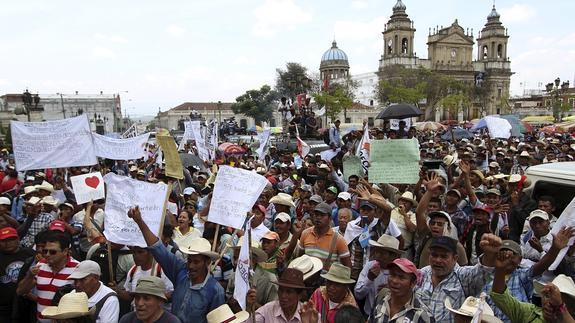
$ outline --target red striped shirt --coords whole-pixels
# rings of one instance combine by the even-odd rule
[[[50,320],[41,320],[41,311],[47,306],[51,306],[52,300],[59,287],[69,284],[73,284],[73,281],[67,279],[74,269],[79,264],[76,260],[69,256],[67,262],[63,269],[56,273],[54,273],[49,265],[43,260],[39,262],[40,267],[36,277],[37,299],[37,315],[40,322],[50,322]]]

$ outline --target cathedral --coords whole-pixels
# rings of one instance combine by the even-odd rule
[[[500,20],[500,16],[494,6],[487,17],[487,21],[475,40],[473,30],[460,26],[457,19],[449,26],[429,28],[427,46],[428,51],[426,59],[418,57],[414,50],[414,37],[416,30],[413,22],[406,12],[406,7],[402,0],[398,0],[393,7],[393,12],[383,31],[383,52],[379,61],[379,68],[376,73],[380,81],[390,77],[386,72],[388,67],[399,66],[412,69],[425,68],[476,87],[483,87],[484,99],[480,102],[475,101],[470,108],[465,111],[459,111],[459,115],[452,115],[442,107],[432,110],[422,105],[426,120],[459,119],[460,120],[477,118],[485,115],[505,113],[509,91],[511,72],[510,61],[507,55],[507,47],[509,36],[506,29]],[[347,56],[342,51],[343,55],[335,55],[338,59],[335,65],[329,59],[329,55],[323,55],[320,67],[320,73],[322,77],[335,78],[348,74]],[[473,58],[473,49],[477,40],[477,56]],[[331,51],[337,48],[334,41]],[[374,97],[376,90],[369,94]],[[363,96],[363,91],[359,96]]]

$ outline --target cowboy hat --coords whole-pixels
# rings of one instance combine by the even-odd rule
[[[208,323],[220,323],[224,322],[229,323],[240,323],[246,321],[250,316],[247,311],[241,311],[235,314],[227,304],[223,304],[215,309],[208,313],[206,318]]]
[[[51,193],[54,192],[54,188],[52,184],[48,183],[47,181],[43,181],[40,185],[36,185],[36,189],[39,190],[43,190],[51,192]]]
[[[480,321],[488,323],[498,323],[502,322],[500,319],[494,316],[494,313],[490,306],[479,298],[471,297],[467,297],[459,309],[455,309],[452,305],[450,299],[448,298],[445,299],[444,304],[447,309],[453,313],[468,317],[473,317],[478,310],[481,303],[483,302],[483,311],[481,315]]]
[[[330,266],[329,271],[325,274],[321,274],[321,277],[327,280],[338,283],[343,284],[351,284],[355,283],[355,280],[351,279],[351,270],[350,268],[339,263],[335,263]]]
[[[293,268],[299,270],[304,273],[303,279],[306,280],[311,277],[315,274],[323,269],[323,264],[320,258],[307,255],[305,254],[293,260],[289,263],[288,268]]]
[[[88,298],[86,293],[82,292],[71,292],[64,295],[60,300],[58,306],[49,306],[45,308],[41,313],[44,318],[51,319],[65,319],[76,318],[88,315],[93,315],[97,309],[94,305],[90,310],[88,307]]]
[[[219,254],[211,251],[211,244],[207,239],[203,238],[196,238],[191,240],[191,242],[186,246],[184,245],[180,246],[180,251],[185,254],[190,255],[202,255],[208,257],[212,260],[215,260],[219,258]]]
[[[405,200],[411,203],[413,207],[417,207],[418,203],[415,199],[415,197],[413,193],[409,191],[405,191],[398,200]]]
[[[381,248],[394,253],[401,254],[402,252],[399,248],[399,240],[396,238],[392,236],[385,234],[383,234],[377,241],[371,240],[369,240],[369,245],[373,247],[376,247]]]
[[[447,166],[449,166],[453,164],[456,160],[456,158],[454,156],[450,155],[446,155],[443,159],[443,163]]]
[[[288,194],[282,193],[278,193],[276,196],[272,197],[269,201],[270,204],[276,204],[283,205],[295,208],[295,205],[292,199],[292,196]]]
[[[562,294],[565,294],[575,299],[575,284],[572,278],[567,276],[563,274],[556,276],[551,283],[556,286]],[[545,285],[550,283],[545,283],[538,281],[533,282],[534,289],[537,294],[541,295],[541,291]]]
[[[307,289],[310,287],[305,286],[303,276],[303,272],[297,269],[293,268],[286,268],[276,283],[272,281],[272,283],[284,287],[298,289]]]

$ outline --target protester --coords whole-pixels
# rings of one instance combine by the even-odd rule
[[[55,306],[47,306],[42,312],[42,316],[57,323],[90,323],[94,322],[93,316],[96,309],[95,307],[90,308],[88,305],[88,296],[83,292],[71,292],[64,295]]]
[[[322,286],[315,290],[309,300],[313,303],[316,309],[324,321],[330,323],[334,323],[334,318],[340,306],[351,305],[358,307],[352,293],[349,289],[349,285],[355,283],[355,280],[351,279],[351,270],[350,268],[338,263],[333,263],[326,274],[322,274],[321,277],[325,279],[325,286]]]
[[[177,323],[181,322],[179,318],[169,312],[164,310],[163,306],[168,300],[166,296],[167,291],[163,280],[154,276],[147,276],[138,280],[137,285],[133,293],[135,307],[134,311],[123,316],[119,322],[122,323]]]

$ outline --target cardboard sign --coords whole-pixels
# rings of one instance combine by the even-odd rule
[[[419,163],[420,157],[417,139],[387,139],[385,140],[372,140],[370,146],[370,157],[371,161],[368,175],[370,183],[412,184],[418,183],[419,177],[419,173],[420,167]]]
[[[165,158],[166,166],[166,176],[172,177],[178,179],[183,179],[183,168],[181,160],[179,155],[176,149],[176,145],[174,139],[170,136],[156,136],[157,143],[158,143],[162,151]]]
[[[363,175],[363,168],[361,158],[357,156],[345,156],[343,159],[343,172],[344,178],[343,178],[346,183],[348,182],[350,176],[355,175],[359,176],[361,178]]]
[[[112,242],[124,245],[146,247],[144,238],[137,224],[127,216],[128,210],[133,207],[138,206],[140,210],[143,220],[154,234],[158,235],[163,223],[163,215],[169,192],[171,187],[162,183],[154,184],[129,178],[125,176],[120,176],[113,173],[108,173],[103,178],[107,187],[107,192],[105,209],[104,232],[105,238]]]
[[[254,172],[228,166],[221,166],[218,171],[214,185],[214,189],[208,216],[208,221],[220,224],[226,226],[230,226],[237,229],[241,229],[247,214],[250,211],[268,182],[266,178]]]
[[[120,139],[111,138],[94,133],[92,133],[96,156],[116,160],[130,160],[143,158],[146,151],[145,149],[150,133],[147,133],[139,136]]]
[[[92,138],[87,116],[83,115],[77,117],[61,120],[42,122],[27,122],[11,121],[11,133],[16,167],[18,171],[53,168],[77,167],[95,165],[97,161],[92,142]]]
[[[104,184],[103,178],[99,172],[93,172],[95,173],[84,174],[70,177],[70,179],[77,204],[83,204],[95,200],[101,199],[105,197]]]

